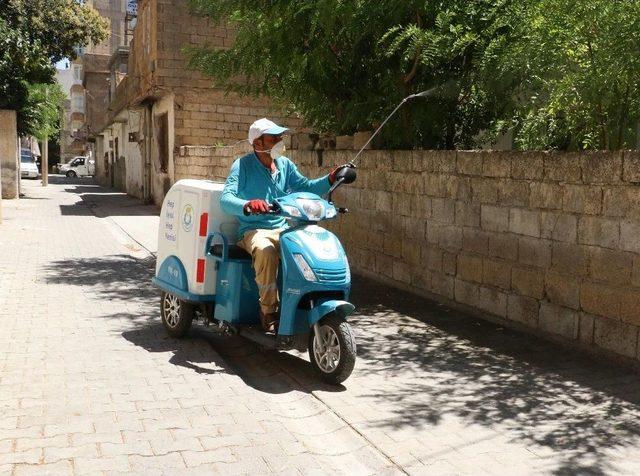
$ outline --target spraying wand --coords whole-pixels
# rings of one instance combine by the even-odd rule
[[[389,120],[400,108],[404,104],[410,100],[419,97],[427,97],[433,94],[433,92],[440,88],[442,86],[438,86],[418,93],[412,94],[404,98],[385,119],[361,148],[353,159],[347,164],[341,177],[336,180],[327,193],[329,203],[333,200],[331,198],[334,190],[343,183],[350,183],[355,180],[356,174],[354,170],[356,167],[356,162],[360,155],[382,128]],[[347,209],[340,209],[339,211],[347,212]]]
[[[386,118],[374,132],[371,136],[358,152],[350,164],[355,167],[355,164],[360,155],[373,139],[382,128],[397,111],[407,102],[412,99],[419,97],[427,97],[431,95],[439,87],[435,87],[428,90],[413,94],[410,95],[404,98],[396,107]]]

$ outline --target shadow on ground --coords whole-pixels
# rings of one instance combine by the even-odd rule
[[[121,306],[115,306],[118,311],[99,317],[122,322],[125,329],[121,334],[125,339],[153,353],[174,353],[168,362],[202,373],[228,372],[239,376],[250,386],[266,393],[287,393],[293,391],[308,392],[318,390],[333,392],[346,390],[343,386],[330,386],[316,380],[303,386],[284,371],[290,368],[307,375],[311,372],[306,361],[295,356],[286,354],[274,361],[275,352],[262,350],[258,345],[237,336],[223,336],[201,325],[195,325],[186,339],[175,339],[167,336],[160,319],[160,291],[151,284],[155,266],[155,258],[138,259],[129,255],[121,254],[101,258],[83,259],[68,259],[51,262],[43,268],[45,279],[51,283],[85,287],[83,291],[90,294],[98,301],[107,301],[126,304],[128,308],[136,308],[138,312],[121,312]],[[282,358],[288,363],[283,369]]]
[[[70,178],[60,175],[51,175],[49,180],[51,184],[65,185],[64,191],[78,197],[80,200],[73,204],[68,205],[64,204],[60,205],[61,215],[77,215],[84,216],[92,214],[102,217],[109,216],[151,216],[158,215],[159,209],[154,205],[143,206],[139,200],[113,188],[104,187],[96,183],[92,177],[82,177]]]
[[[358,310],[352,321],[357,330],[359,359],[357,371],[363,397],[378,402],[389,411],[374,424],[385,429],[422,428],[427,430],[452,415],[468,424],[500,429],[513,440],[543,454],[552,453],[555,474],[600,474],[616,470],[609,453],[640,444],[640,425],[639,421],[640,387],[637,375],[590,359],[581,353],[454,312],[429,301],[356,277],[352,297]],[[261,391],[272,393],[321,390],[342,391],[346,389],[326,386],[314,379],[306,361],[286,353],[261,352],[258,347],[239,338],[222,338],[207,330],[194,330],[190,338],[179,340],[167,338],[159,322],[159,292],[150,285],[154,264],[153,259],[139,260],[126,254],[101,258],[54,261],[45,268],[47,281],[74,286],[86,286],[97,298],[134,304],[143,312],[107,315],[102,317],[126,321],[129,327],[121,334],[124,338],[150,352],[173,352],[169,362],[202,373],[225,371],[239,375],[249,385]],[[383,382],[367,386],[365,379],[370,376],[372,382]]]
[[[153,276],[155,264],[155,258],[138,259],[126,254],[120,254],[97,258],[79,258],[54,261],[44,266],[45,275],[48,282],[76,286],[84,286],[98,299],[126,301],[132,304],[146,305],[159,302],[159,291],[150,285],[150,281]]]
[[[61,174],[49,174],[48,179],[49,184],[60,185],[71,185],[82,184],[93,185],[94,181],[93,177],[77,177],[73,178],[67,177]]]
[[[43,197],[37,197],[29,196],[25,194],[21,193],[19,197],[20,200],[49,200],[49,198]]]
[[[552,450],[559,467],[553,470],[558,474],[600,474],[614,469],[608,453],[612,450],[640,444],[640,424],[639,420],[640,386],[637,374],[596,361],[577,351],[568,350],[537,338],[463,315],[421,298],[368,281],[354,284],[354,300],[359,310],[353,324],[364,331],[359,334],[359,358],[368,363],[360,369],[361,374],[387,374],[389,385],[369,396],[395,402],[392,417],[378,423],[384,427],[428,427],[436,424],[449,415],[455,415],[470,424],[507,426],[511,438],[524,442],[545,454]],[[401,372],[414,373],[416,377],[410,384],[394,385],[393,376]],[[397,333],[377,332],[385,321],[397,324]],[[416,320],[427,324],[419,327]]]
[[[158,208],[154,205],[141,206],[139,201],[119,192],[105,192],[99,191],[95,193],[83,192],[79,192],[73,188],[68,188],[65,190],[78,196],[83,199],[69,205],[63,204],[59,205],[62,215],[78,215],[83,216],[92,214],[102,218],[110,216],[158,216]]]

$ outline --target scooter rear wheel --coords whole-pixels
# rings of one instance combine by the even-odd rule
[[[161,317],[162,323],[165,329],[170,336],[178,338],[185,336],[191,326],[194,315],[194,309],[192,305],[180,299],[171,293],[163,292],[161,299]]]
[[[312,367],[319,375],[322,380],[328,383],[337,385],[346,380],[352,372],[355,364],[357,350],[355,338],[348,323],[344,319],[332,314],[322,319],[318,325],[320,336],[316,336],[315,330],[310,331],[308,350]]]

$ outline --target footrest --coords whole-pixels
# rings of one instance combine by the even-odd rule
[[[244,327],[239,330],[240,335],[249,339],[268,349],[277,349],[277,337],[272,334],[270,335],[265,333],[261,328],[257,327]]]
[[[240,247],[236,245],[228,245],[228,258],[236,260],[250,260],[252,259],[250,254]],[[223,244],[216,244],[211,247],[211,253],[216,256],[222,258],[223,256]]]

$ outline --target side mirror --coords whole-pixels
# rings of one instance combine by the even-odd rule
[[[342,184],[347,184],[351,183],[355,181],[357,175],[355,170],[355,166],[349,166],[341,169],[337,172],[335,177],[335,181],[329,190],[327,196],[327,200],[332,204],[332,194],[335,189]]]
[[[349,184],[355,181],[357,176],[356,171],[354,167],[344,167],[336,173],[336,181],[342,178],[341,183],[345,184]]]

